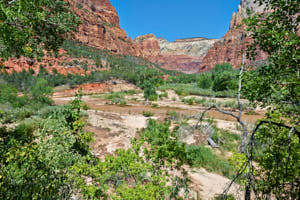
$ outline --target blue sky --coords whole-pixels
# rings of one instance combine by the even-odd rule
[[[162,37],[170,41],[174,41],[175,39],[195,37],[220,38],[228,31],[232,12],[236,11],[241,0],[111,0],[111,2],[116,9],[120,17],[120,22],[121,26],[127,33],[129,37],[134,38],[140,35],[152,33],[158,37]]]

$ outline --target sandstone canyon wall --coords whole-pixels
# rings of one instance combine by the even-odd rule
[[[138,46],[134,44],[130,38],[127,38],[126,32],[120,28],[119,17],[115,9],[111,4],[109,0],[78,0],[74,1],[69,1],[72,9],[81,19],[82,23],[79,27],[78,31],[75,36],[75,39],[80,41],[88,45],[101,49],[106,49],[118,54],[132,55],[136,56],[140,56],[140,51]]]
[[[253,2],[255,0],[241,0],[241,2],[236,13],[233,13],[230,24],[230,28],[228,32],[223,36],[221,40],[215,43],[212,48],[211,47],[206,55],[203,59],[200,67],[199,72],[210,70],[217,64],[227,63],[231,63],[236,69],[241,65],[242,61],[242,50],[246,49],[247,43],[251,42],[251,39],[245,36],[245,28],[243,24],[243,20],[249,16],[249,13],[260,13],[264,11],[263,6],[259,6]],[[257,59],[262,61],[267,58],[267,54],[263,52],[259,51],[257,55]],[[246,64],[249,64],[251,62],[248,60],[246,60]]]
[[[214,39],[201,38],[179,39],[173,42],[170,42],[162,38],[157,38],[152,34],[137,37],[134,41],[140,47],[142,56],[152,62],[161,65],[164,69],[175,70],[180,71],[186,73],[196,73],[200,66],[203,58],[208,51],[211,46],[218,40]]]
[[[141,52],[140,47],[127,37],[126,32],[120,28],[119,17],[115,9],[111,4],[109,0],[66,0],[70,5],[71,9],[81,18],[81,24],[78,28],[78,32],[75,33],[75,39],[89,46],[108,50],[116,54],[120,54],[136,56],[141,56]],[[54,68],[58,70],[61,73],[65,74],[69,72],[72,73],[79,73],[83,74],[85,70],[79,70],[71,67],[69,68],[59,63],[71,62],[74,59],[64,56],[59,58],[45,57],[41,62],[35,62],[34,66],[32,66],[32,60],[24,58],[16,59],[11,59],[5,62],[4,65],[8,72],[26,70],[31,69],[38,70],[40,65],[46,66],[46,69],[50,71]],[[79,59],[88,63],[91,68],[95,66],[92,60]]]
[[[170,42],[162,38],[157,38],[152,34],[137,37],[134,41],[127,37],[126,33],[120,26],[119,21],[119,17],[115,9],[111,4],[109,0],[66,0],[77,15],[81,18],[82,24],[79,26],[78,31],[75,35],[75,39],[89,46],[108,50],[116,54],[122,54],[142,57],[167,69],[181,71],[187,73],[195,73],[210,70],[217,64],[229,62],[236,67],[240,65],[242,58],[240,52],[243,48],[244,41],[249,41],[249,38],[243,38],[244,29],[241,25],[243,20],[249,11],[254,12],[262,12],[263,9],[254,4],[252,0],[241,0],[237,13],[233,13],[229,30],[221,40],[202,38],[179,39],[173,42]],[[18,60],[14,59],[4,63],[7,69],[19,71],[23,69],[33,68],[24,57]],[[43,62],[35,65],[46,64],[52,61],[55,68],[65,71],[64,66],[59,66],[60,60],[52,58],[45,58]],[[259,51],[258,59],[265,59],[266,55]],[[70,60],[70,58],[63,58],[66,60]]]

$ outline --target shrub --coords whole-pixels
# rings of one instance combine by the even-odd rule
[[[179,114],[175,111],[167,111],[166,115],[170,117],[171,117],[172,120],[174,120],[179,117]]]
[[[186,98],[182,99],[182,102],[186,103],[184,104],[193,105],[195,102],[195,98],[193,97],[191,98]]]
[[[152,94],[154,95],[150,95],[148,99],[150,101],[157,101],[158,97],[159,96]]]
[[[153,81],[149,80],[150,81],[145,81],[144,85],[143,83],[144,93],[144,97],[146,100],[155,101],[157,100],[158,96],[156,92],[156,89]]]
[[[90,108],[90,106],[86,104],[83,104],[82,107],[83,110],[89,110]]]
[[[3,104],[9,102],[12,106],[17,107],[19,105],[18,98],[18,90],[12,86],[11,86],[7,84],[0,84],[0,103]]]
[[[161,99],[166,98],[168,97],[168,93],[166,92],[162,92],[164,93],[159,94],[159,98]]]
[[[31,96],[33,101],[38,102],[44,104],[52,104],[52,100],[50,98],[53,92],[53,88],[49,86],[47,81],[44,79],[40,78],[38,79],[37,79],[36,83],[33,87],[31,91]]]
[[[204,104],[208,101],[207,100],[206,98],[196,98],[195,101],[195,103],[200,104]]]
[[[143,116],[148,117],[152,117],[154,114],[152,112],[148,111],[143,111]]]
[[[211,88],[212,84],[213,84],[212,77],[211,73],[206,72],[206,73],[201,74],[197,79],[197,83],[198,87],[205,89],[207,89]]]
[[[125,99],[124,98],[120,98],[116,97],[112,99],[111,102],[113,104],[126,105],[127,104]]]
[[[176,88],[175,91],[176,94],[180,96],[187,96],[188,95],[187,91],[186,91],[182,88]]]
[[[232,72],[226,71],[219,74],[214,75],[214,80],[213,85],[212,87],[213,91],[219,91],[232,90],[236,90],[238,86],[237,75],[237,73],[233,74]]]
[[[159,107],[158,104],[154,103],[153,105],[152,103],[152,108],[158,108]]]
[[[123,92],[114,92],[112,93],[106,98],[111,100],[111,104],[113,104],[126,105],[126,101],[124,97],[125,93]]]

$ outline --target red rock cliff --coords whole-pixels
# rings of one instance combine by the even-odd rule
[[[81,19],[82,24],[79,26],[78,30],[75,34],[75,39],[80,41],[90,46],[102,49],[107,49],[114,53],[136,56],[140,56],[140,46],[136,44],[129,38],[127,38],[126,32],[120,28],[119,21],[119,17],[115,9],[111,4],[109,0],[65,0],[68,1],[72,9]],[[35,69],[37,71],[39,65],[48,66],[50,67],[46,68],[50,71],[54,68],[60,72],[66,74],[67,72],[74,73],[84,73],[84,70],[77,70],[64,66],[60,63],[70,62],[73,59],[68,57],[58,58],[53,58],[45,56],[45,58],[40,62],[35,62],[33,67],[30,63],[31,61],[25,58],[15,59],[11,59],[3,63],[8,72],[12,72],[13,70],[18,71],[27,70],[31,68]],[[88,60],[89,65],[91,69],[95,67],[92,61]],[[100,70],[99,68],[94,70]]]
[[[215,43],[209,50],[205,57],[203,58],[202,63],[200,67],[199,72],[210,70],[217,64],[227,63],[231,63],[236,69],[241,65],[242,61],[242,53],[241,55],[242,50],[245,50],[247,43],[251,42],[251,38],[245,37],[244,25],[243,27],[242,21],[247,17],[249,12],[263,12],[263,7],[259,7],[259,6],[255,4],[253,0],[241,0],[241,4],[239,6],[237,13],[233,13],[230,24],[230,29],[223,37],[220,41]],[[257,56],[257,60],[264,60],[267,58],[267,54],[260,51]],[[246,61],[246,64],[249,64],[249,61]]]
[[[140,56],[140,51],[138,46],[134,44],[130,38],[127,38],[126,32],[120,28],[119,21],[119,17],[115,9],[111,4],[109,0],[80,0],[70,1],[68,0],[72,8],[77,15],[80,16],[82,23],[79,27],[78,31],[74,38],[88,45],[101,49],[106,49],[119,54],[124,54],[129,55]]]

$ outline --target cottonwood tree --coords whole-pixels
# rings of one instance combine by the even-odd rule
[[[250,139],[246,147],[246,161],[234,180],[240,177],[242,178],[242,182],[245,186],[245,199],[250,200],[253,193],[257,199],[267,199],[274,197],[277,199],[297,199],[300,191],[299,179],[300,175],[299,165],[300,161],[299,140],[300,136],[299,127],[300,74],[299,27],[300,17],[299,13],[300,7],[300,2],[297,0],[255,0],[256,3],[266,6],[264,14],[257,14],[249,18],[246,22],[248,26],[247,30],[249,35],[254,40],[248,47],[247,55],[249,59],[254,59],[258,49],[259,49],[269,54],[268,64],[259,67],[255,70],[252,70],[244,74],[243,94],[247,98],[255,105],[263,107],[268,109],[265,119],[259,120],[251,133]],[[232,183],[229,186],[224,192],[224,198],[227,198],[227,193]],[[256,165],[252,164],[256,161]]]
[[[76,28],[79,23],[79,19],[70,9],[67,2],[63,0],[0,0],[0,57],[6,59],[12,57],[18,57],[23,56],[39,58],[43,56],[43,50],[47,50],[49,52],[57,52],[58,48],[61,46],[65,39],[69,38],[76,29]]]

